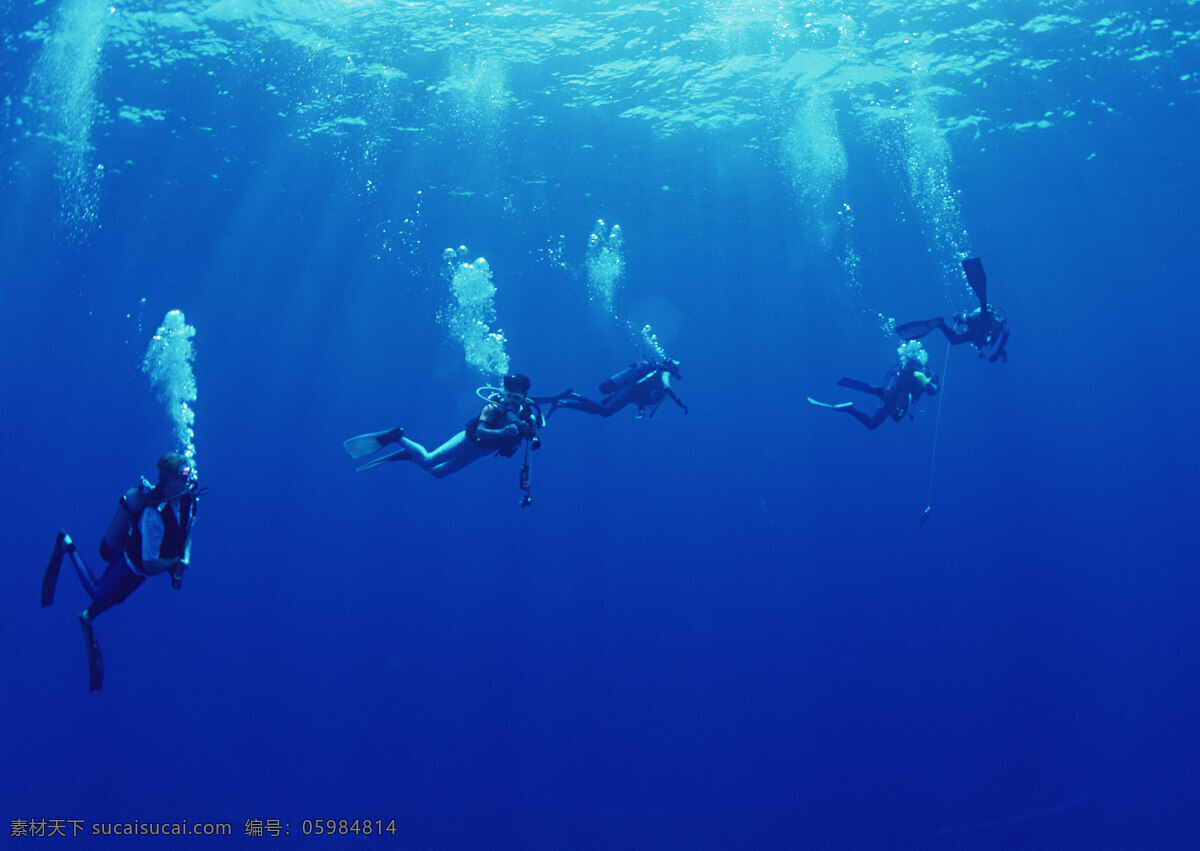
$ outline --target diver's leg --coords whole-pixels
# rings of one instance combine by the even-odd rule
[[[89,621],[105,611],[122,602],[145,581],[145,577],[135,574],[122,560],[111,563],[90,593],[93,601],[81,615],[81,619]]]
[[[406,437],[399,441],[405,448],[408,460],[427,470],[432,466],[430,460],[431,454],[420,444]]]
[[[968,329],[960,333],[953,329],[944,322],[939,325],[951,346],[967,342],[974,342],[975,338],[974,334]]]
[[[537,405],[545,407],[545,414],[547,418],[559,408],[567,408],[590,413],[596,413],[588,410],[587,405],[596,405],[570,388],[552,396],[540,396],[530,397]]]
[[[567,408],[594,415],[609,416],[604,407],[600,404],[577,393],[571,392],[569,396],[565,396],[552,403],[550,412],[562,408]]]
[[[944,327],[944,320],[941,316],[932,319],[912,321],[896,326],[895,332],[901,339],[912,340],[921,338],[939,327]]]
[[[69,535],[63,534],[63,551],[71,561],[82,586],[89,597],[95,597],[95,591],[98,581],[86,564]]]
[[[491,450],[485,447],[479,447],[468,441],[465,431],[456,434],[443,444],[431,452],[408,438],[403,438],[402,443],[406,446],[410,460],[437,478],[441,478],[459,470],[481,457],[488,454]]]
[[[885,397],[885,388],[869,384],[866,382],[855,379],[843,377],[836,382],[837,385],[876,396],[881,399]]]
[[[630,404],[634,402],[634,395],[637,385],[633,384],[625,387],[610,396],[606,397],[601,404],[597,405],[599,415],[606,418],[611,416]]]
[[[853,416],[867,428],[873,431],[886,420],[889,413],[889,409],[886,405],[882,405],[874,414],[869,416],[865,413],[852,407],[841,409]]]
[[[467,439],[465,432],[460,432],[426,457],[430,465],[426,468],[434,477],[439,479],[458,471],[492,452],[491,448],[478,446]]]

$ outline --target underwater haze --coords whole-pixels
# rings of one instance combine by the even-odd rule
[[[6,551],[0,806],[14,848],[54,822],[88,833],[108,825],[230,824],[230,836],[121,837],[109,843],[201,848],[290,843],[416,848],[1186,849],[1200,847],[1200,579],[1197,575],[1196,353],[1200,4],[1195,0],[940,3],[928,0],[428,2],[377,0],[0,0],[0,391],[6,428],[0,458]],[[532,505],[521,507],[521,455],[481,460],[440,481],[408,462],[357,472],[341,441],[394,426],[431,449],[481,411],[476,392],[512,370],[531,376],[534,396],[572,389],[595,398],[601,380],[651,354],[679,360],[687,413],[669,401],[652,417],[555,412],[530,459]],[[67,568],[52,607],[38,608],[41,575],[60,527],[97,570],[97,545],[121,496],[166,452],[190,445],[204,487],[182,589],[157,576],[95,623],[106,679],[92,694],[76,615],[88,600]],[[898,357],[894,325],[976,307],[959,263],[977,255],[1012,331],[1008,361],[991,363],[933,333],[923,340],[943,391],[874,431],[805,399],[875,408],[838,378],[879,383]]]

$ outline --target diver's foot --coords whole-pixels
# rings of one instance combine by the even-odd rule
[[[568,400],[577,400],[582,398],[571,389],[568,388],[551,399],[548,413],[552,412],[558,408],[563,406]]]
[[[377,442],[382,446],[391,443],[399,443],[404,434],[404,429],[401,427],[396,427],[377,436]]]

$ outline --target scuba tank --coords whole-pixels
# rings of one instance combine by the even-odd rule
[[[600,393],[607,396],[643,378],[656,368],[647,361],[636,362],[600,383],[599,388]]]
[[[151,489],[149,484],[144,478],[141,484],[128,490],[120,498],[118,507],[99,545],[100,555],[107,565],[121,558],[125,550],[133,524],[146,504],[147,496]]]

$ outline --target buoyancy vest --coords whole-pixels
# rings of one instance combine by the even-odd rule
[[[162,520],[164,532],[158,558],[169,559],[179,558],[184,554],[188,536],[195,517],[196,507],[196,497],[189,492],[178,499],[179,517],[167,501],[156,503],[150,500],[156,495],[152,492],[146,495],[148,499],[142,511],[152,510],[158,512]],[[140,522],[141,511],[131,523],[125,548],[125,556],[138,572],[144,572],[142,548],[142,536]]]
[[[474,445],[494,450],[503,457],[511,457],[517,450],[524,439],[536,440],[539,421],[539,417],[532,406],[522,405],[516,413],[520,432],[516,437],[507,436],[495,437],[479,435],[478,430],[482,417],[473,418],[463,427],[467,437]]]

